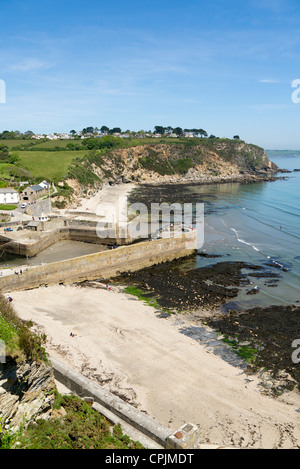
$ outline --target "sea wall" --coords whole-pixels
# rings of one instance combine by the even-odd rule
[[[120,237],[116,236],[112,237],[107,236],[101,237],[96,227],[84,226],[66,226],[66,227],[54,229],[51,231],[43,233],[38,233],[35,239],[28,241],[22,241],[20,236],[20,240],[8,237],[10,235],[0,235],[0,251],[2,251],[17,255],[32,257],[36,255],[59,241],[68,240],[78,241],[86,243],[112,245],[116,244],[120,245],[132,243],[132,238]]]
[[[61,283],[71,283],[85,280],[100,279],[107,279],[111,277],[116,276],[123,272],[134,271],[153,265],[183,257],[188,256],[195,252],[196,246],[196,231],[184,233],[179,237],[171,237],[149,241],[145,241],[130,245],[117,247],[119,248],[60,261],[53,263],[32,267],[21,274],[12,274],[0,278],[0,291],[7,292],[15,290],[23,290],[32,288],[36,288],[42,285],[47,285]]]
[[[29,242],[23,242],[5,235],[0,235],[0,250],[6,252],[22,256],[32,257],[36,255],[50,246],[56,243],[61,240],[68,239],[68,233],[65,233],[59,229],[50,232],[46,232],[40,235],[35,239]]]

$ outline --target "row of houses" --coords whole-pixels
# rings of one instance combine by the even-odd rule
[[[0,204],[10,204],[15,205],[21,203],[30,203],[47,194],[48,194],[50,188],[50,184],[46,181],[42,181],[39,185],[32,185],[25,188],[20,194],[18,190],[11,188],[0,188]]]
[[[66,133],[62,133],[58,134],[54,133],[56,134],[47,134],[49,135],[43,134],[35,134],[31,136],[31,139],[40,140],[46,139],[51,140],[70,139],[71,139],[74,137]]]
[[[108,132],[93,134],[95,133],[87,133],[77,132],[76,136],[71,135],[66,133],[44,134],[35,134],[30,138],[37,140],[47,139],[50,140],[70,140],[76,138],[84,139],[93,137],[98,138],[104,137],[108,135]],[[160,138],[164,135],[162,135],[158,133],[139,133],[132,135],[128,133],[114,133],[113,136],[123,138],[127,138],[131,137],[138,138],[144,138],[149,137],[156,138]],[[184,132],[182,136],[186,138],[192,138],[195,136],[190,132]],[[165,135],[164,137],[176,138],[179,136],[174,133]]]

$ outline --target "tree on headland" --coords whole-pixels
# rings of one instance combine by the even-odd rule
[[[121,133],[121,128],[117,127],[115,127],[111,129],[107,132],[110,134],[119,133]]]
[[[199,135],[200,133],[201,138],[209,136],[208,135],[206,131],[202,129],[198,129]]]
[[[82,130],[82,132],[83,134],[94,133],[94,127],[90,126],[85,128]]]
[[[105,126],[104,124],[100,129],[101,132],[104,133],[108,133],[109,131],[109,127]]]
[[[233,139],[240,140],[240,139],[239,135],[235,135],[234,137],[233,135]]]
[[[183,131],[181,127],[177,127],[173,129],[173,131],[177,136],[181,136],[183,135]]]
[[[174,131],[173,127],[169,126],[168,126],[164,128],[165,133],[168,135],[169,135]]]
[[[155,126],[154,128],[154,132],[155,134],[159,134],[164,135],[165,131],[165,128],[162,126]]]

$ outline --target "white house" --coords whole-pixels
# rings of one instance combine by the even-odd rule
[[[46,137],[47,139],[52,140],[58,140],[59,138],[59,136],[54,134],[48,134]]]
[[[34,134],[32,137],[31,135],[31,139],[38,139],[36,140],[44,139],[45,137],[44,135],[38,134]]]
[[[49,218],[46,214],[42,213],[42,214],[38,216],[38,220],[41,222],[44,222],[49,220]]]
[[[46,181],[45,180],[43,181],[40,183],[39,182],[39,186],[44,187],[42,188],[46,189],[50,188],[50,184]]]
[[[16,190],[12,188],[0,188],[0,203],[3,204],[18,204],[19,202],[19,192]]]

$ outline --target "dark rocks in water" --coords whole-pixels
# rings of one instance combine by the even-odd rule
[[[155,298],[161,308],[182,311],[195,311],[204,308],[217,308],[222,306],[236,298],[241,288],[252,284],[251,278],[268,279],[271,287],[273,282],[278,282],[281,277],[278,272],[272,272],[263,266],[243,262],[225,261],[198,268],[196,268],[197,255],[190,256],[186,265],[181,259],[146,268],[136,272],[123,273],[112,281],[135,286],[144,292],[145,296]],[[256,287],[248,291],[248,295],[258,294],[260,290]],[[205,258],[207,253],[199,253],[204,254]]]
[[[249,273],[249,277],[260,278],[279,278],[281,277],[280,274],[275,273],[271,272],[258,272],[256,273]]]
[[[215,254],[210,254],[202,252],[198,252],[197,255],[201,257],[208,258],[218,258],[223,256]]]
[[[272,279],[268,281],[265,283],[264,284],[265,286],[270,287],[277,287],[278,285],[279,280],[278,278],[276,279]]]
[[[221,316],[211,317],[205,318],[206,323],[215,330],[225,335],[237,338],[239,342],[250,341],[251,345],[257,352],[255,365],[259,368],[264,367],[271,371],[275,377],[280,374],[283,369],[286,372],[300,385],[300,365],[294,363],[291,357],[295,349],[292,345],[294,340],[300,337],[300,306],[273,305],[265,308],[257,307],[244,311],[239,312],[235,311],[229,311]],[[296,383],[290,383],[293,388]]]
[[[283,261],[279,258],[277,257],[275,257],[270,260],[264,263],[266,265],[264,266],[275,268],[283,271],[286,272],[290,271],[292,269],[293,265],[292,263]]]
[[[200,268],[192,268],[185,270],[181,269],[182,261],[178,260],[143,269],[137,272],[131,272],[125,273],[112,280],[115,282],[123,283],[135,286],[143,291],[148,297],[155,297],[159,305],[163,308],[183,311],[200,309],[204,307],[217,307],[224,304],[229,300],[237,297],[240,287],[250,283],[242,269],[261,269],[261,267],[241,262],[222,262],[212,265]]]

